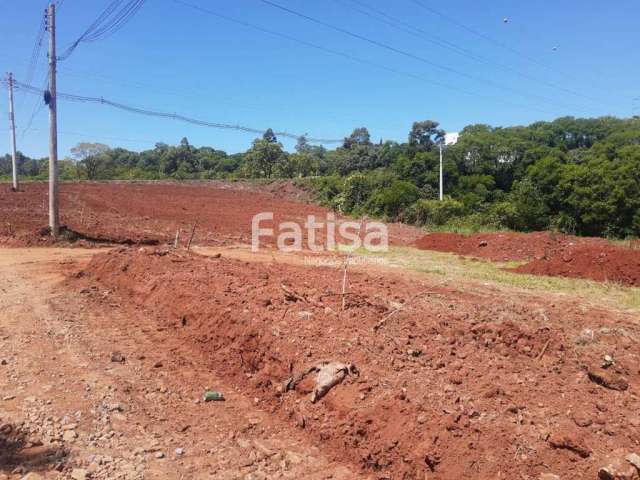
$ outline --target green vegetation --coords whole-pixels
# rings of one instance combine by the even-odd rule
[[[463,129],[456,144],[445,148],[444,174],[446,198],[444,202],[437,202],[439,166],[438,145],[445,135],[436,121],[415,122],[405,143],[388,142],[373,143],[366,128],[358,128],[336,149],[330,150],[309,144],[304,137],[300,138],[293,153],[286,152],[271,130],[255,141],[247,152],[230,155],[209,147],[195,148],[184,137],[178,146],[159,144],[153,149],[139,153],[98,144],[80,144],[72,150],[73,158],[61,162],[61,179],[127,179],[296,178],[300,184],[314,191],[319,201],[343,213],[357,215],[369,215],[438,228],[449,228],[458,230],[509,229],[524,231],[551,229],[569,233],[625,238],[640,235],[640,118],[622,119],[610,117],[587,119],[564,117],[551,122],[538,122],[525,127],[496,128],[485,125],[472,125]],[[45,179],[47,172],[47,159],[32,159],[19,155],[20,175],[33,179]],[[0,176],[10,175],[10,157],[0,157]]]
[[[386,252],[369,252],[364,249],[357,250],[359,255],[381,258],[390,266],[397,267],[425,275],[435,282],[441,281],[443,285],[453,285],[460,291],[477,292],[478,285],[490,286],[495,289],[496,296],[504,298],[514,294],[514,288],[526,293],[545,296],[554,295],[561,297],[569,295],[581,298],[582,308],[586,311],[595,306],[603,306],[624,311],[640,312],[640,290],[614,283],[571,278],[540,276],[509,272],[507,269],[517,267],[522,262],[497,262],[467,258],[455,254],[402,247],[392,247]]]

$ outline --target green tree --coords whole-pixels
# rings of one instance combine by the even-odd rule
[[[76,161],[82,164],[86,172],[88,180],[95,180],[106,177],[112,165],[109,157],[105,154],[110,150],[109,146],[99,143],[80,142],[69,150]]]
[[[445,133],[442,129],[439,129],[439,123],[431,120],[427,120],[419,122],[414,122],[408,137],[408,141],[410,152],[414,154],[418,152],[430,151],[434,146],[436,144],[444,139]]]
[[[269,143],[274,143],[272,144],[278,143],[277,137],[271,128],[268,128],[263,135],[262,139]]]
[[[368,202],[367,206],[370,212],[375,215],[391,219],[397,219],[403,211],[417,200],[420,196],[420,191],[413,183],[397,180],[392,185],[376,190],[371,196]]]
[[[253,176],[271,178],[278,165],[286,159],[286,155],[281,144],[276,142],[276,143],[264,138],[254,140],[252,147],[245,155],[245,159],[248,169],[249,174]]]

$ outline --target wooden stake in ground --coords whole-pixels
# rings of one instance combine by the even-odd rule
[[[196,223],[194,223],[187,245],[187,251],[189,251],[194,237],[197,225],[197,221]]]
[[[351,253],[346,257],[345,261],[343,273],[342,290],[342,304],[341,309],[344,310],[345,308],[346,297],[347,275],[347,271]]]
[[[176,231],[176,233],[174,243],[174,249],[176,249],[178,248],[179,240],[179,235],[180,231],[179,227]]]

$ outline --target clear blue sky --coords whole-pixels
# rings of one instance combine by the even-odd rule
[[[342,138],[358,126],[367,126],[373,137],[403,141],[414,120],[434,119],[450,132],[475,122],[505,127],[564,116],[630,116],[640,94],[640,31],[637,27],[640,5],[636,0],[605,2],[592,0],[484,1],[471,0],[421,1],[519,53],[498,46],[419,7],[413,0],[358,0],[465,50],[464,56],[394,28],[352,9],[352,0],[273,0],[280,4],[441,65],[445,70],[317,25],[255,0],[220,1],[184,0],[202,7],[406,73],[400,74],[340,57],[198,12],[169,0],[147,0],[142,10],[119,32],[105,40],[81,44],[69,59],[59,64],[58,90],[62,92],[102,97],[136,106],[188,115],[210,121],[301,133],[327,138]],[[60,158],[78,141],[96,141],[137,150],[152,148],[155,142],[177,143],[184,135],[195,145],[209,145],[232,152],[246,150],[255,135],[199,127],[168,120],[147,118],[97,105],[59,102]],[[4,1],[0,3],[0,72],[12,71],[23,82],[45,0]],[[59,53],[82,33],[111,0],[65,0],[58,14]],[[22,133],[34,108],[37,97],[17,95],[18,149],[31,156],[47,155],[47,110],[42,108],[28,133]],[[46,72],[45,43],[33,82],[41,88]],[[8,152],[9,146],[5,112],[0,125],[0,152]],[[0,94],[0,111],[7,112],[7,96],[4,88]],[[421,79],[439,81],[455,90],[430,84]],[[476,62],[469,55],[479,55],[489,63]]]

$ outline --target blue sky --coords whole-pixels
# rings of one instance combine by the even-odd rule
[[[58,88],[61,92],[108,98],[125,104],[187,115],[208,121],[282,130],[324,138],[342,138],[358,126],[368,127],[374,139],[405,140],[413,120],[434,119],[450,132],[475,122],[507,127],[564,116],[630,116],[640,94],[639,30],[640,4],[634,0],[620,0],[614,3],[591,0],[488,1],[466,0],[419,0],[494,41],[484,39],[420,7],[415,0],[357,0],[360,4],[381,11],[448,44],[448,50],[417,34],[409,34],[361,13],[363,7],[350,0],[273,0],[280,4],[410,54],[403,55],[313,23],[256,0],[219,1],[183,0],[246,22],[358,58],[362,63],[214,17],[169,0],[147,0],[141,11],[122,30],[104,40],[81,44],[69,59],[59,64]],[[136,150],[152,148],[155,142],[177,143],[185,135],[194,145],[209,145],[232,152],[247,150],[255,135],[200,127],[112,110],[105,106],[59,102],[59,155],[64,158],[79,141],[95,141]],[[46,0],[0,1],[0,72],[13,71],[17,79],[23,81]],[[47,155],[47,110],[41,109],[29,131],[22,134],[39,98],[19,93],[16,99],[18,149],[31,156]],[[100,14],[111,0],[65,0],[58,14],[58,48],[61,52]],[[32,83],[41,88],[47,71],[44,47]],[[0,124],[0,152],[9,151],[7,124]],[[0,111],[7,112],[7,91],[1,90]]]

